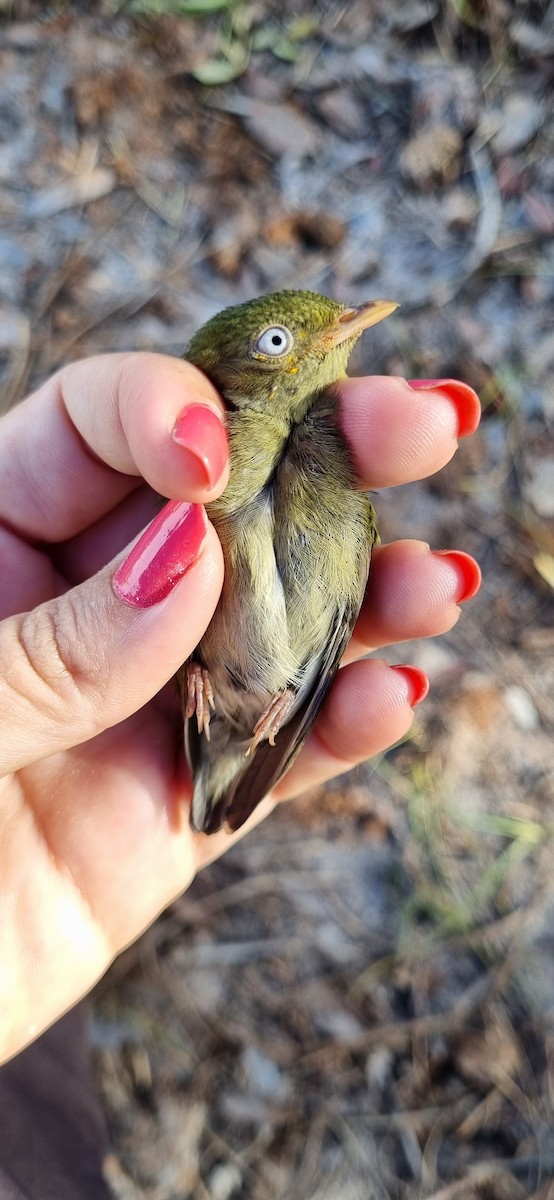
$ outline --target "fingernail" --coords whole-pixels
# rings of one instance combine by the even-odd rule
[[[409,690],[408,703],[413,708],[421,702],[427,695],[429,691],[429,681],[425,673],[420,669],[410,665],[392,665],[392,669],[402,674],[407,681]]]
[[[211,489],[217,483],[223,473],[227,460],[227,438],[223,423],[209,406],[195,404],[185,409],[178,418],[173,431],[173,440],[187,451],[192,460],[191,466],[194,473],[194,482]]]
[[[458,591],[456,597],[456,603],[462,603],[474,597],[481,585],[482,575],[479,565],[472,556],[464,552],[445,550],[433,550],[433,554],[438,557],[442,557],[450,561],[454,567],[458,578]]]
[[[207,521],[203,506],[174,500],[167,503],[143,533],[124,562],[115,573],[112,583],[113,589],[119,598],[138,608],[148,608],[161,602],[184,576],[197,558],[206,533]]]
[[[411,389],[437,391],[447,397],[455,407],[458,420],[458,437],[465,437],[473,433],[477,429],[481,414],[481,405],[476,392],[468,385],[457,380],[449,379],[422,379],[407,381]]]

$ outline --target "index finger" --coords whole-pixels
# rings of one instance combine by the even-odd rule
[[[479,423],[481,410],[478,396],[469,385],[453,379],[407,381],[399,377],[374,376],[365,378],[350,378],[340,381],[341,425],[350,446],[362,487],[367,489],[392,486],[425,478],[445,466],[456,451],[458,439],[474,432]]]
[[[145,480],[153,489],[170,498],[206,503],[217,496],[226,482],[226,443],[221,399],[206,377],[188,362],[156,354],[134,353],[99,356],[66,366],[0,421],[0,520],[26,538],[52,542],[69,539],[107,514]],[[196,424],[195,435],[197,454],[210,453],[222,469],[216,483],[195,469],[195,459],[181,439],[177,444],[172,435],[179,417],[194,406],[201,406],[202,422]]]

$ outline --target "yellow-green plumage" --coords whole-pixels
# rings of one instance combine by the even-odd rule
[[[237,829],[291,763],[310,730],[342,657],[363,597],[376,530],[374,509],[358,488],[348,449],[338,424],[338,402],[333,384],[345,375],[349,351],[362,330],[396,307],[379,301],[356,310],[310,292],[285,292],[261,298],[219,313],[194,336],[185,356],[207,374],[226,400],[230,456],[230,479],[224,494],[207,508],[222,543],[226,577],[217,611],[191,662],[208,671],[215,703],[208,739],[190,716],[186,722],[187,751],[194,782],[191,822],[194,829],[212,832],[224,823]],[[267,739],[252,743],[254,728],[266,705],[285,691],[290,710],[272,745]]]

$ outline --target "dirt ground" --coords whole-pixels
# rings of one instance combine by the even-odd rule
[[[118,1200],[416,1200],[544,1200],[554,1197],[554,780],[553,776],[554,520],[553,130],[554,4],[522,0],[320,0],[194,0],[39,6],[28,0],[0,1],[0,377],[6,406],[63,362],[99,351],[134,348],[180,354],[196,325],[225,304],[284,287],[309,287],[352,302],[383,294],[401,302],[400,313],[363,341],[354,370],[425,377],[460,376],[479,390],[484,411],[481,429],[438,476],[376,497],[382,538],[411,537],[472,552],[483,568],[484,586],[451,633],[437,641],[391,648],[390,661],[412,661],[429,672],[432,690],[407,741],[350,775],[278,812],[201,878],[116,965],[96,993],[93,1028],[96,1069],[114,1145],[107,1173]]]

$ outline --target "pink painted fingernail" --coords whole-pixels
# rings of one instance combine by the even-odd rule
[[[479,566],[473,557],[463,551],[433,550],[433,554],[438,557],[442,557],[450,561],[456,570],[459,588],[456,598],[456,603],[462,603],[474,597],[479,589],[482,581],[482,574]]]
[[[197,558],[207,530],[207,519],[202,505],[173,500],[168,502],[143,533],[115,574],[112,583],[113,589],[118,597],[137,608],[149,608],[161,602],[184,576]]]
[[[227,438],[223,423],[210,407],[196,404],[188,407],[180,414],[173,431],[173,440],[185,450],[192,459],[191,466],[194,476],[194,482],[208,488],[214,487],[223,473],[227,460]]]
[[[465,437],[473,433],[477,429],[481,414],[481,405],[476,392],[468,385],[457,380],[449,379],[422,379],[406,381],[412,389],[433,392],[437,391],[447,397],[451,402],[456,410],[458,421],[458,437]]]
[[[404,676],[408,683],[409,692],[408,703],[413,708],[421,702],[427,695],[429,691],[429,681],[425,673],[420,669],[410,665],[401,664],[390,667]]]

